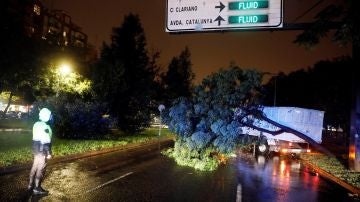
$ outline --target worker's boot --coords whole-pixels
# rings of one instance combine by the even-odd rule
[[[48,191],[43,189],[41,186],[41,183],[40,179],[36,178],[35,181],[35,186],[33,190],[33,193],[37,195],[44,195],[48,194]]]
[[[28,191],[32,191],[34,185],[33,178],[34,177],[30,177],[29,183],[27,189]]]

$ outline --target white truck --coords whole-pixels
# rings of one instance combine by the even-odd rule
[[[257,151],[261,153],[267,153],[271,151],[293,154],[297,154],[303,152],[310,152],[309,143],[294,133],[305,135],[305,136],[308,141],[314,141],[320,144],[322,141],[322,136],[324,113],[323,111],[294,107],[262,107],[263,114],[269,121],[258,119],[254,119],[253,126],[259,129],[254,129],[254,127],[242,127],[242,132],[249,135],[256,136],[261,140],[257,146]],[[275,135],[264,131],[282,131],[280,125],[284,128],[288,128],[291,132],[285,131],[287,132],[280,132]],[[275,125],[271,123],[271,121],[276,123]]]

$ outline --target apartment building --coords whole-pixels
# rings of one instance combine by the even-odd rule
[[[24,21],[25,31],[28,36],[41,38],[48,41],[51,44],[62,46],[70,46],[83,48],[87,47],[88,43],[88,36],[82,31],[80,26],[76,25],[72,20],[71,16],[63,10],[54,10],[48,9],[42,4],[40,0],[35,0],[33,4],[26,6],[25,13],[25,17]]]

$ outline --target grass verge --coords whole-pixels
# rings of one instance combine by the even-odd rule
[[[104,140],[77,140],[61,139],[54,137],[52,141],[53,143],[52,149],[53,151],[53,155],[56,157],[82,153],[90,151],[96,151],[107,148],[119,147],[124,146],[128,144],[135,143],[143,143],[148,142],[153,140],[157,140],[158,136],[158,129],[154,128],[150,128],[139,134],[134,135],[130,135],[116,132]],[[0,132],[0,167],[4,167],[13,165],[18,164],[30,162],[32,159],[31,146],[32,136],[31,132]],[[173,136],[169,130],[165,129],[161,132],[161,137],[171,137]]]
[[[360,172],[352,171],[348,169],[335,157],[330,157],[326,155],[319,153],[314,153],[310,154],[302,154],[301,157],[302,159],[307,161],[312,164],[322,169],[336,177],[342,180],[355,187],[360,188]]]

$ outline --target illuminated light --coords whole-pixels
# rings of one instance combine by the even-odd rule
[[[229,16],[228,20],[229,24],[251,24],[260,23],[264,23],[268,22],[268,15],[240,15],[238,16]]]
[[[257,9],[268,8],[269,6],[269,2],[267,1],[238,1],[234,2],[229,2],[228,6],[229,10],[244,10]]]
[[[349,152],[349,159],[351,160],[355,160],[356,156],[355,151],[355,145],[350,145]]]
[[[285,174],[286,166],[285,161],[282,160],[280,163],[280,176],[282,177],[286,176],[283,174]]]
[[[221,164],[226,164],[226,160],[227,160],[225,156],[226,155],[221,154],[219,156],[218,154],[218,159]]]
[[[236,201],[242,201],[242,186],[243,185],[239,184],[238,183],[237,188]]]
[[[65,64],[61,64],[59,68],[59,70],[60,74],[64,76],[69,74],[70,72],[71,74],[71,68],[69,64],[63,63]]]
[[[307,149],[307,153],[310,153],[312,151],[309,149]]]
[[[41,10],[40,6],[39,6],[35,4],[34,3],[34,7],[33,10],[36,15],[40,15],[41,14]]]
[[[289,146],[292,146],[292,142],[291,143],[290,141]]]
[[[283,153],[287,153],[288,151],[288,149],[283,149],[281,150]]]
[[[235,158],[236,157],[238,156],[234,153],[231,153],[230,156],[231,157]]]

